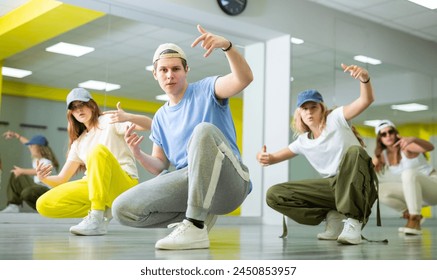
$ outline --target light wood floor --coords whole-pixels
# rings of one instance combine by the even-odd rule
[[[282,231],[282,226],[261,225],[257,219],[234,217],[220,217],[210,233],[211,248],[204,250],[174,251],[163,251],[154,249],[155,242],[169,233],[169,229],[141,229],[125,227],[114,221],[111,222],[108,234],[104,236],[76,236],[69,233],[70,226],[77,224],[81,219],[46,219],[35,213],[21,213],[17,214],[0,214],[0,260],[171,260],[437,260],[437,219],[428,219],[423,223],[423,236],[406,236],[397,232],[398,227],[404,225],[404,220],[397,218],[383,219],[383,227],[376,227],[376,222],[371,219],[362,233],[366,238],[372,240],[388,239],[389,243],[365,242],[359,245],[341,245],[334,241],[321,241],[316,239],[317,233],[324,230],[324,225],[314,226],[299,225],[293,222],[289,222],[289,234],[287,239],[278,238]]]

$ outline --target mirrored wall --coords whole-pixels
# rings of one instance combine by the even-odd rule
[[[214,52],[210,57],[204,59],[202,48],[191,48],[191,44],[199,34],[195,26],[186,22],[169,26],[166,20],[162,26],[157,19],[153,25],[149,19],[150,15],[139,10],[127,9],[122,13],[114,6],[107,4],[99,4],[99,9],[105,15],[5,59],[2,65],[24,69],[31,69],[33,74],[23,79],[3,77],[3,86],[5,90],[2,98],[0,118],[0,133],[10,130],[17,131],[27,137],[37,134],[43,134],[47,136],[60,162],[64,163],[67,143],[65,105],[60,97],[71,89],[86,81],[93,80],[119,85],[119,89],[108,91],[104,89],[92,90],[103,110],[113,109],[117,101],[121,101],[122,109],[151,116],[163,102],[155,98],[163,93],[151,72],[145,68],[150,65],[153,53],[158,44],[171,41],[180,45],[186,51],[190,68],[188,81],[196,81],[206,76],[227,74],[229,67],[221,51]],[[424,73],[391,63],[384,62],[380,65],[362,64],[352,58],[357,54],[339,49],[325,46],[320,42],[305,41],[302,45],[292,45],[290,86],[293,106],[298,92],[308,88],[316,88],[322,93],[328,106],[341,106],[355,99],[359,93],[359,84],[342,71],[339,64],[356,64],[367,68],[371,76],[376,98],[375,104],[353,121],[365,138],[368,146],[369,153],[373,153],[374,141],[373,128],[363,125],[366,120],[390,119],[398,125],[402,133],[427,137],[436,144],[436,117],[435,113],[437,96],[435,86],[437,79],[436,73]],[[8,142],[3,139],[0,143],[3,166],[2,187],[7,182],[9,169],[18,164],[28,166],[30,162],[29,153],[17,142]],[[72,57],[47,52],[46,48],[60,42],[64,42],[93,47],[95,51],[80,57]],[[212,30],[232,39],[243,54],[245,45],[258,42],[250,34],[245,38],[236,38],[233,30]],[[428,106],[427,111],[407,112],[391,108],[393,104],[417,103]],[[0,205],[5,205],[4,187],[0,191]],[[151,141],[144,141],[144,151],[151,151]],[[152,177],[142,170],[140,175],[143,180]],[[433,152],[430,158],[437,167],[436,156]],[[36,90],[45,93],[32,95]],[[244,100],[244,96],[240,94],[237,98]]]

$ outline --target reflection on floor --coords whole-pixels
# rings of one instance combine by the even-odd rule
[[[437,219],[429,219],[423,224],[423,236],[406,236],[397,232],[397,228],[404,225],[404,220],[397,218],[383,219],[383,227],[377,227],[375,220],[370,220],[362,234],[368,239],[376,241],[388,239],[388,243],[366,241],[359,245],[341,245],[334,241],[321,241],[316,239],[317,233],[324,230],[324,224],[317,226],[305,226],[290,222],[288,239],[282,239],[278,237],[282,232],[282,226],[261,225],[256,219],[229,217],[220,217],[215,226],[210,232],[211,248],[204,250],[174,251],[163,251],[154,249],[155,242],[166,235],[169,229],[139,229],[122,226],[112,220],[108,235],[91,237],[75,236],[69,233],[69,227],[78,223],[81,219],[46,219],[35,213],[22,213],[18,214],[0,214],[0,260],[154,260],[302,260],[426,260],[437,259]]]

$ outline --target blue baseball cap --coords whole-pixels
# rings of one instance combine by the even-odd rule
[[[76,88],[72,90],[71,90],[67,97],[66,101],[67,105],[67,108],[68,110],[72,102],[76,101],[80,101],[87,102],[91,100],[92,99],[91,95],[86,89],[82,88]]]
[[[297,99],[297,108],[301,107],[304,103],[311,101],[314,102],[319,103],[323,102],[323,98],[321,94],[316,90],[312,89],[308,89],[310,90],[306,90],[299,93]]]
[[[35,135],[37,136],[32,137],[29,142],[25,143],[25,145],[33,145],[48,146],[48,142],[46,138],[44,136],[40,135]]]

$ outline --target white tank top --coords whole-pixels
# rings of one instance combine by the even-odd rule
[[[429,165],[424,155],[421,152],[417,157],[413,158],[407,158],[405,154],[401,151],[401,159],[399,164],[397,165],[389,165],[389,170],[394,174],[398,174],[400,175],[404,170],[411,169],[416,169],[420,172],[427,176],[434,170],[433,166]],[[386,162],[389,163],[388,159],[387,154],[385,149],[383,152],[383,154]]]

